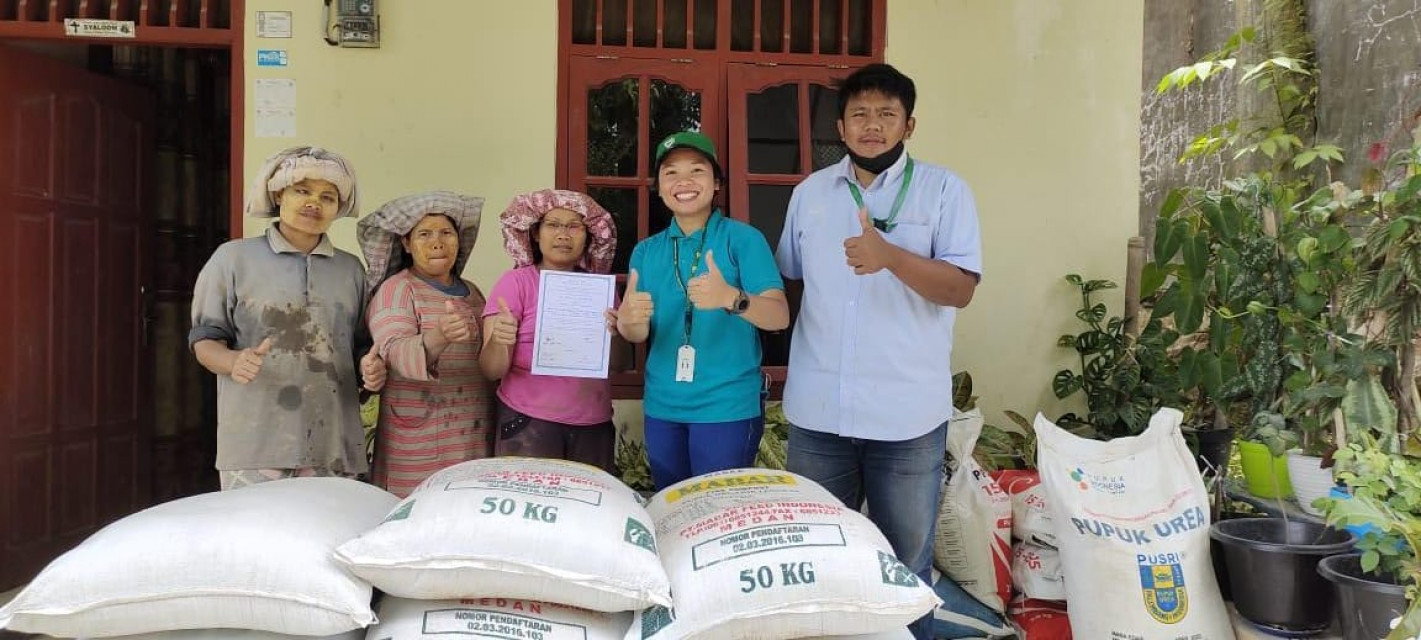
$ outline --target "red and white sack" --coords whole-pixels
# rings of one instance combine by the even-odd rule
[[[943,489],[933,553],[935,566],[983,604],[998,612],[1003,612],[1010,597],[1010,542],[1012,513],[1010,498],[971,456],[985,421],[978,410],[958,414],[950,422],[947,433],[947,451],[951,458],[951,470]]]
[[[1209,496],[1180,430],[1181,412],[1165,408],[1154,415],[1143,434],[1103,442],[1081,438],[1063,430],[1038,413],[1035,423],[1038,439],[1038,465],[1054,514],[1074,636],[1082,639],[1145,638],[1152,640],[1234,640],[1230,619],[1218,589],[1210,556]]]
[[[1053,548],[1057,545],[1054,522],[1046,497],[1046,491],[1040,484],[1039,472],[1035,470],[1003,470],[992,473],[998,484],[1011,497],[1012,515],[1012,534],[1015,539]]]
[[[1017,591],[1032,599],[1063,601],[1068,599],[1062,575],[1059,551],[1027,542],[1019,542],[1013,546],[1012,573],[1013,585]]]
[[[1009,618],[1019,640],[1073,640],[1066,604],[1062,602],[1037,600],[1029,599],[1019,593],[1012,601],[1009,607]]]

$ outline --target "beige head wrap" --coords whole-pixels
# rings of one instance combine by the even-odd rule
[[[251,217],[277,217],[279,196],[284,189],[303,180],[310,179],[326,180],[336,186],[339,196],[338,217],[354,217],[358,212],[358,200],[355,174],[349,164],[342,156],[319,147],[294,147],[282,151],[269,158],[254,178],[246,194],[245,213]]]
[[[453,270],[454,277],[460,276],[476,243],[481,220],[483,198],[446,191],[432,191],[400,197],[388,202],[358,222],[358,239],[367,262],[367,288],[373,293],[384,280],[405,268],[406,253],[401,242],[426,216],[434,214],[444,215],[454,224],[459,236],[459,247]]]

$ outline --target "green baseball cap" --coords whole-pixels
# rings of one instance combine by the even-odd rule
[[[666,155],[675,149],[686,148],[696,150],[706,157],[712,165],[717,179],[723,179],[723,171],[717,157],[714,143],[705,135],[697,131],[683,131],[668,136],[660,142],[656,148],[655,159],[655,164],[658,171]]]

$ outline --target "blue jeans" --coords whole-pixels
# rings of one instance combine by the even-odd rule
[[[714,423],[696,423],[674,422],[645,416],[645,441],[652,479],[656,489],[660,490],[688,478],[716,471],[753,466],[764,429],[764,416],[738,421]]]
[[[945,423],[925,435],[906,441],[880,441],[852,438],[790,426],[788,442],[787,468],[822,485],[851,509],[860,510],[867,499],[870,518],[887,538],[899,560],[931,588],[932,551],[944,477],[945,436],[947,427]],[[932,614],[928,614],[908,627],[918,640],[931,639]]]

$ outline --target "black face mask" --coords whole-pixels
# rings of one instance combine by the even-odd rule
[[[847,151],[851,160],[857,167],[875,175],[881,174],[899,160],[905,149],[904,143],[901,141],[890,150],[875,157],[865,157],[857,154],[851,150]]]

